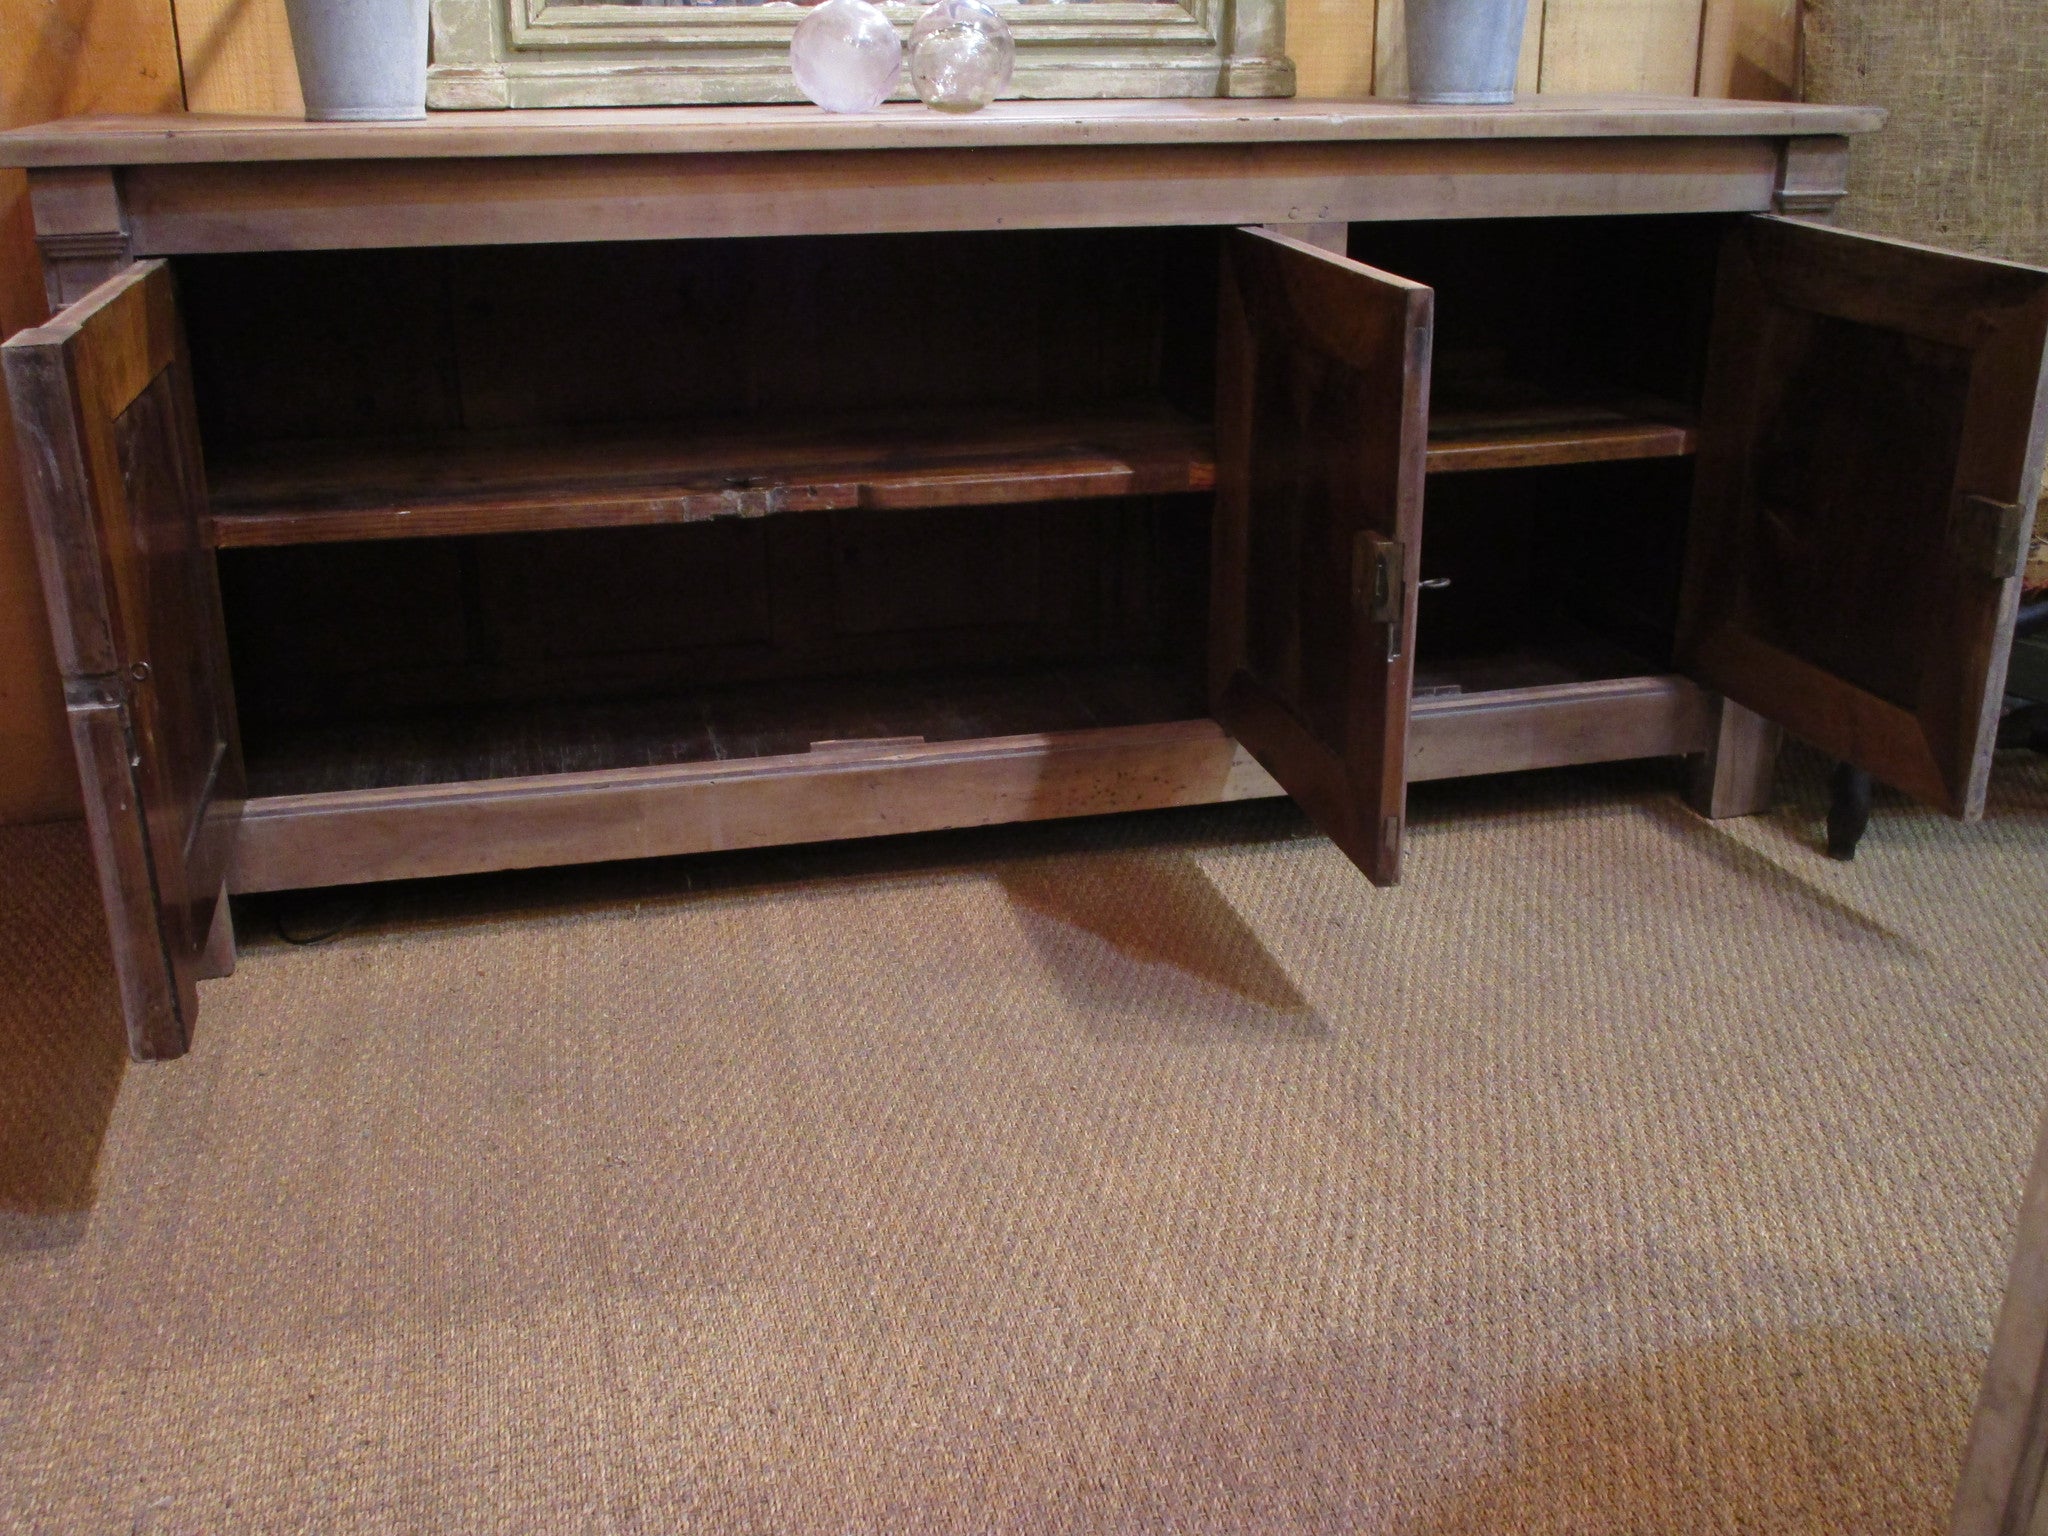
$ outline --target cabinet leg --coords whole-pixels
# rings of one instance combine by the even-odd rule
[[[197,973],[201,979],[223,978],[233,974],[237,960],[237,947],[227,892],[224,886],[218,898],[205,946],[198,960]]]
[[[1719,701],[1712,745],[1706,752],[1690,759],[1691,777],[1687,800],[1701,816],[1716,819],[1762,813],[1770,807],[1777,759],[1782,739],[1781,729],[1763,717],[1726,699]]]
[[[1868,824],[1872,807],[1873,783],[1869,773],[1846,762],[1837,764],[1831,779],[1831,801],[1827,817],[1827,850],[1830,857],[1845,861],[1854,859],[1858,844]]]

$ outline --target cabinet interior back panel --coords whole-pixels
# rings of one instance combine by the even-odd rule
[[[312,438],[394,436],[531,427],[771,418],[800,425],[804,414],[1062,405],[1153,396],[1207,416],[1214,314],[1214,232],[1141,229],[298,253],[186,258],[178,266],[207,441],[229,446]]]

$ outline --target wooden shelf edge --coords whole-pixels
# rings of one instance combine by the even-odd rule
[[[1649,95],[1558,95],[1524,96],[1511,107],[1417,107],[1401,101],[1199,99],[999,102],[970,118],[936,116],[914,105],[890,104],[873,113],[836,117],[803,106],[653,107],[435,112],[411,122],[351,123],[219,114],[97,115],[72,118],[0,133],[0,165],[42,167],[539,156],[713,154],[920,149],[1184,146],[1569,138],[1837,136],[1875,131],[1885,116],[1875,107]]]
[[[1697,431],[1691,426],[1677,423],[1643,422],[1613,426],[1513,432],[1432,440],[1427,451],[1427,472],[1434,474],[1692,456],[1697,450]]]
[[[1004,454],[999,443],[967,437],[933,445],[924,461],[863,464],[826,453],[803,465],[774,464],[787,446],[734,445],[727,464],[707,469],[705,451],[678,449],[679,466],[672,477],[609,475],[595,463],[584,480],[558,473],[550,484],[519,483],[534,467],[522,462],[502,489],[488,485],[352,490],[347,454],[323,447],[320,466],[301,477],[222,466],[208,528],[214,548],[239,548],[673,524],[801,512],[962,507],[1208,491],[1215,485],[1216,465],[1207,429],[1112,416],[1096,431],[1076,420],[1070,444],[1047,446],[1042,440],[1056,423]],[[1430,474],[1688,456],[1696,451],[1697,430],[1673,420],[1491,427],[1464,425],[1428,445]],[[430,446],[395,452],[365,444],[363,484],[374,487],[376,470],[427,476],[436,451]]]
[[[242,893],[695,853],[1199,804],[1279,794],[1278,786],[1212,720],[1191,721],[928,744],[500,780],[250,799],[245,809],[229,889]]]
[[[751,435],[737,429],[721,447],[694,440],[570,441],[555,447],[507,444],[500,470],[488,441],[309,447],[302,465],[275,449],[267,467],[228,464],[219,471],[208,536],[217,549],[688,523],[804,512],[962,507],[1196,492],[1214,487],[1215,463],[1207,428],[1154,415],[1106,412],[1099,418],[1016,419],[929,438],[887,456],[870,446],[886,433],[825,434],[817,447],[791,444],[786,431]]]

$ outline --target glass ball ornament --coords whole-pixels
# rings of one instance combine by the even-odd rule
[[[977,0],[934,0],[914,27],[909,42],[909,63],[912,86],[925,105],[941,111],[973,112],[986,106],[1011,83],[1016,50],[1008,25],[992,7]]]
[[[799,88],[814,103],[831,112],[861,112],[875,109],[895,90],[902,76],[903,50],[898,35],[882,10],[867,0],[825,0],[799,20],[791,39],[790,63]]]

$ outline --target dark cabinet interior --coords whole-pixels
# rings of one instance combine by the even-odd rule
[[[256,794],[304,793],[805,752],[821,741],[967,739],[1194,718],[1203,714],[1215,234],[1169,230],[276,255],[193,260],[180,265],[246,754]]]
[[[801,753],[822,742],[945,741],[1192,719],[1205,716],[1219,234],[1206,228],[271,254],[182,259],[175,270],[190,346],[244,750],[253,795],[295,795]],[[1418,701],[1659,673],[1669,665],[1715,249],[1724,220],[1693,218],[1355,226],[1352,256],[1437,289],[1427,517],[1415,644]]]
[[[1665,672],[1671,667],[1717,256],[1727,219],[1690,216],[1665,218],[1516,220],[1353,225],[1349,235],[1352,258],[1428,283],[1436,293],[1427,525],[1422,561],[1415,686],[1418,699]],[[1527,445],[1516,460],[1477,451],[1514,435]]]
[[[223,551],[221,565],[244,743],[255,793],[288,794],[800,753],[823,741],[968,739],[1192,718],[1204,713],[1201,637],[1207,508],[1191,497],[931,510],[801,514],[690,525]]]

